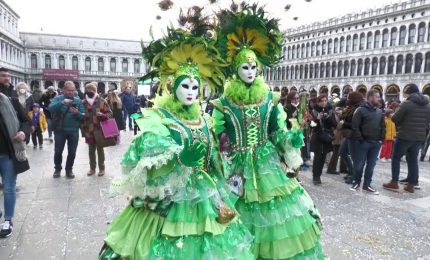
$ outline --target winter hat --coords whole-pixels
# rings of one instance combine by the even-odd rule
[[[419,93],[419,89],[417,85],[415,84],[410,84],[406,86],[406,89],[405,94],[408,94]]]
[[[34,108],[35,107],[40,108],[40,105],[37,103],[35,103],[31,106]]]
[[[353,106],[359,103],[363,100],[363,95],[358,92],[354,91],[348,94],[347,100],[347,104]]]

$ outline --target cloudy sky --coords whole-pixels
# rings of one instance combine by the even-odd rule
[[[54,33],[70,35],[138,40],[143,39],[148,41],[149,29],[152,24],[155,37],[161,35],[161,30],[171,23],[175,24],[181,7],[185,9],[191,6],[205,4],[208,12],[221,6],[225,7],[230,5],[231,0],[219,0],[217,4],[209,5],[209,0],[173,0],[174,4],[172,9],[164,12],[160,10],[157,4],[160,0],[125,0],[117,1],[95,0],[5,0],[20,16],[19,30],[26,32],[37,32]],[[391,0],[312,0],[308,3],[304,0],[260,0],[259,2],[267,5],[267,10],[275,17],[281,18],[281,28],[284,29],[323,20],[334,17],[340,17],[348,13],[380,7],[395,2]],[[291,8],[287,13],[284,8],[287,4],[291,4]],[[161,20],[156,19],[157,14],[161,16]],[[297,20],[292,19],[297,16]]]

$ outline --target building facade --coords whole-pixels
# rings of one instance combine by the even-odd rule
[[[409,0],[407,1],[389,5],[376,9],[335,18],[292,29],[286,30],[286,43],[283,49],[283,60],[279,66],[266,69],[265,74],[266,79],[272,87],[286,87],[290,90],[307,91],[314,95],[321,93],[331,94],[335,93],[340,94],[347,93],[350,89],[365,93],[370,89],[377,89],[386,100],[402,99],[405,88],[408,84],[413,83],[419,86],[423,93],[430,95],[430,0]]]
[[[19,16],[2,0],[0,0],[0,39],[1,43],[0,66],[8,68],[11,74],[11,83],[15,85],[22,80],[33,88],[37,86],[44,88],[52,86],[61,88],[66,80],[73,80],[76,86],[82,88],[88,82],[97,82],[100,93],[109,89],[116,89],[120,86],[120,82],[125,79],[137,79],[146,73],[146,65],[142,58],[141,51],[141,42],[115,39],[96,38],[40,33],[18,32],[18,26]]]

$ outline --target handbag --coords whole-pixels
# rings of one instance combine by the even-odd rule
[[[325,143],[332,143],[334,139],[334,134],[325,128],[323,123],[321,119],[320,122],[321,128],[321,132],[317,134],[317,137],[320,142]]]
[[[104,137],[107,138],[116,137],[120,135],[120,133],[116,122],[115,119],[111,118],[100,122],[100,127],[102,131]]]
[[[94,139],[97,146],[104,147],[115,146],[117,143],[116,137],[111,137],[105,138],[102,131],[98,129],[95,129],[93,135],[94,135]]]

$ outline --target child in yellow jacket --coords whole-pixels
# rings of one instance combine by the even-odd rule
[[[38,144],[41,150],[43,147],[43,134],[46,130],[48,127],[47,121],[43,111],[40,110],[40,106],[38,103],[34,103],[32,107],[32,111],[29,112],[28,115],[31,120],[32,124],[32,142],[34,146],[36,149]]]
[[[393,114],[392,110],[388,109],[385,113],[385,130],[386,128],[384,143],[381,149],[380,156],[380,160],[382,161],[391,160],[392,149],[393,143],[397,133],[396,132],[396,128],[395,124],[392,120],[391,118]]]

